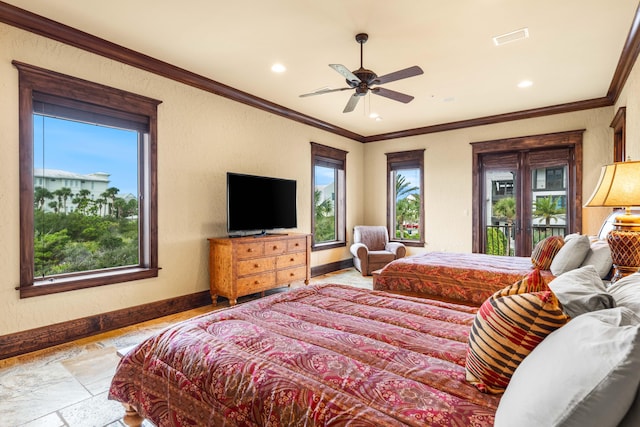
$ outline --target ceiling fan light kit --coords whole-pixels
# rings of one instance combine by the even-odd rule
[[[360,45],[360,68],[352,72],[342,64],[329,64],[329,66],[343,76],[346,80],[348,87],[335,89],[325,89],[301,95],[299,97],[306,97],[341,91],[354,89],[354,92],[348,101],[343,111],[345,113],[353,111],[357,105],[360,98],[370,92],[399,102],[407,103],[414,99],[413,96],[377,86],[382,84],[423,74],[423,70],[418,66],[414,66],[378,77],[376,73],[363,67],[363,45],[368,41],[368,34],[364,33],[358,33],[355,38]]]

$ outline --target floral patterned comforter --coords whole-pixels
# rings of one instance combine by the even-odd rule
[[[374,279],[374,289],[378,290],[408,292],[415,293],[434,298],[442,298],[476,305],[480,305],[495,292],[515,282],[531,272],[533,268],[530,257],[513,257],[473,253],[430,252],[396,260],[387,265]],[[549,282],[553,277],[550,271],[541,271],[543,277]]]
[[[464,365],[469,331],[475,315],[475,308],[432,300],[399,296],[341,285],[316,285],[293,290],[197,317],[175,325],[144,341],[121,360],[111,384],[109,398],[134,405],[141,415],[159,426],[288,426],[492,426],[498,397],[481,393],[465,381]]]

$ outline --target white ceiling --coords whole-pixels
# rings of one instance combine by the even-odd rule
[[[367,136],[597,98],[606,96],[638,5],[638,0],[311,0],[232,1],[202,0],[175,1],[169,0],[4,0],[6,2],[288,108],[361,135]],[[352,91],[339,92],[303,98],[298,95],[322,88],[346,87],[344,78],[327,65],[335,62],[355,71],[360,65],[360,46],[353,37],[360,32],[369,33],[369,40],[364,46],[364,67],[382,75],[415,65],[425,70],[423,75],[388,83],[383,87],[415,96],[411,103],[405,104],[374,95],[367,95],[352,113],[341,113]],[[495,47],[492,37],[527,27],[530,38]],[[285,64],[287,71],[280,75],[269,70],[274,62]],[[525,79],[533,81],[533,86],[519,90],[517,83]],[[371,111],[380,114],[381,122],[368,118]]]

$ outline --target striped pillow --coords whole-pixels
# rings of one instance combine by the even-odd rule
[[[529,274],[513,284],[495,292],[492,297],[493,298],[510,295],[534,292],[545,291],[550,290],[541,274],[539,269],[534,269]]]
[[[548,334],[565,324],[569,319],[563,312],[561,305],[552,291],[547,289],[543,291],[500,295],[500,291],[485,301],[478,311],[470,332],[466,363],[466,379],[483,392],[494,394],[503,393],[513,373],[519,364]]]
[[[531,259],[533,266],[542,270],[549,270],[554,257],[564,244],[565,241],[563,237],[559,236],[550,236],[537,243],[532,252]]]

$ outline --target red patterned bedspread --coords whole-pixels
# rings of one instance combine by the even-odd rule
[[[396,260],[387,265],[374,279],[374,289],[379,290],[409,292],[416,293],[435,298],[442,298],[480,305],[495,292],[515,282],[532,271],[533,267],[529,257],[512,257],[470,253],[430,252]],[[550,271],[541,271],[542,275],[548,282],[554,277]]]
[[[469,330],[474,318],[475,308],[438,301],[400,296],[340,285],[320,285],[305,287],[207,314],[178,324],[145,341],[122,359],[111,384],[109,398],[134,405],[141,415],[160,426],[408,426],[492,426],[498,397],[480,393],[465,381],[464,365]]]

